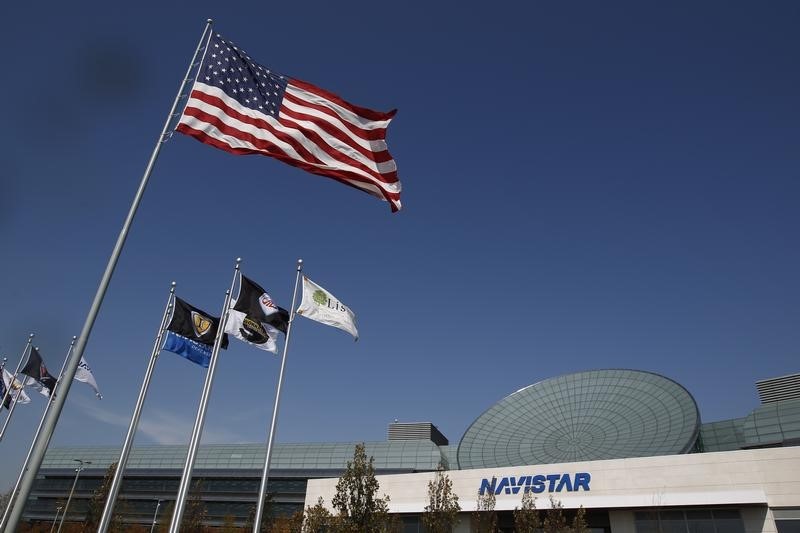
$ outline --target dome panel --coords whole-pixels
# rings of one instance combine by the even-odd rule
[[[457,456],[460,469],[483,468],[678,454],[688,452],[695,443],[700,425],[699,413],[693,397],[679,384],[655,373],[616,369],[581,372],[549,379],[526,387],[504,398],[479,416],[467,430],[459,443]]]

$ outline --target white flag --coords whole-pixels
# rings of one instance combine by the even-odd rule
[[[351,334],[357,341],[358,333],[353,312],[329,292],[303,275],[303,290],[302,301],[297,311],[298,314],[310,319],[341,329]]]
[[[23,404],[27,404],[31,401],[29,396],[25,392],[23,388],[24,387],[23,383],[16,379],[14,379],[12,374],[5,369],[3,369],[3,379],[6,390],[10,390],[9,397],[13,399],[16,398],[16,403]],[[2,401],[2,397],[0,397],[0,401]],[[11,384],[13,379],[13,385]]]
[[[81,360],[73,378],[77,381],[85,383],[93,388],[98,399],[103,399],[98,389],[98,386],[91,369],[83,357],[81,357]]]

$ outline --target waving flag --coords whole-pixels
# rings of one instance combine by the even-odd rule
[[[92,371],[85,359],[82,356],[79,365],[74,376],[74,380],[88,384],[94,391],[97,398],[102,400],[102,395],[99,391],[98,386]]]
[[[315,321],[341,329],[349,333],[358,341],[358,333],[355,323],[355,314],[328,291],[303,275],[303,288],[302,301],[297,311],[298,314]]]
[[[189,304],[176,296],[175,301],[173,315],[168,326],[163,349],[170,351],[206,368],[209,366],[213,347],[219,325],[219,319]],[[223,336],[221,347],[226,348],[228,344],[227,336]]]
[[[261,286],[242,275],[239,293],[237,299],[232,301],[225,328],[225,332],[260,349],[277,354],[277,342],[278,332],[286,333],[289,319],[288,311],[276,305],[271,298]]]
[[[49,372],[39,353],[37,348],[32,346],[27,362],[20,372],[28,377],[26,378],[25,385],[31,386],[44,396],[49,396],[53,391],[57,381]]]
[[[6,390],[10,390],[9,398],[16,398],[16,402],[20,404],[27,404],[31,401],[29,396],[25,392],[23,388],[25,386],[19,380],[15,379],[13,375],[5,369],[2,370],[4,386]]]
[[[246,52],[218,34],[213,34],[176,130],[205,143],[235,154],[259,154],[272,157],[312,173],[331,178],[389,202],[393,212],[401,208],[400,195],[401,187],[395,162],[388,151],[385,139],[387,128],[396,111],[378,112],[351,104],[331,93],[308,83],[279,74],[253,61]]]

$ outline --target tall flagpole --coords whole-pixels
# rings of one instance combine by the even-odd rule
[[[270,428],[266,453],[258,499],[253,529],[253,533],[259,533],[261,521],[266,495],[269,476],[269,470],[273,445],[283,379],[290,337],[293,322],[296,315],[295,310],[297,291],[303,263],[302,259],[298,259],[296,273],[296,279],[291,307],[291,313],[284,344],[277,388]]]
[[[15,381],[21,367],[32,342],[32,340],[35,335],[33,332],[29,336],[17,366],[13,375],[13,379],[11,381],[12,386]],[[6,387],[6,390],[0,405],[4,405],[6,400],[10,393],[12,387]]]
[[[158,357],[160,353],[162,339],[173,304],[176,283],[172,281],[168,298],[155,340],[144,378],[117,464],[116,470],[105,503],[103,513],[98,528],[98,533],[105,533],[109,527],[131,449],[143,406]]]
[[[191,481],[193,468],[195,462],[204,424],[207,407],[214,378],[219,351],[225,334],[225,329],[232,292],[240,269],[241,258],[236,258],[234,273],[230,288],[226,292],[223,309],[220,315],[220,320],[203,389],[189,446],[169,531],[173,533],[178,533],[180,526]]]
[[[64,368],[66,364],[70,354],[74,347],[77,337],[73,336],[72,340],[69,347],[60,371],[59,376],[48,398],[48,401],[44,410],[32,442],[21,470],[14,487],[9,496],[9,500],[6,506],[0,525],[0,531],[3,531],[6,522],[14,501],[15,496],[25,471],[28,466],[32,451],[32,447],[40,431],[57,389],[63,375]]]
[[[0,430],[0,441],[1,441],[13,415],[13,413],[18,402],[18,399],[21,392],[17,392],[13,397],[9,411],[7,416]]]
[[[65,368],[63,391],[54,400],[53,406],[46,418],[43,430],[35,442],[30,467],[23,479],[20,489],[20,494],[9,517],[8,531],[16,531],[35,479],[44,457],[48,443],[54,431],[92,329],[129,231],[131,225],[143,195],[153,168],[160,151],[161,145],[165,140],[170,123],[177,108],[195,61],[210,31],[212,20],[208,19],[202,35],[165,122],[161,133],[154,148],[127,216],[110,257],[75,347]]]
[[[0,405],[5,405],[6,400],[17,382],[17,378],[21,367],[26,358],[26,352],[29,356],[30,352],[29,352],[34,334],[31,332],[15,371],[10,381],[10,384],[6,388],[5,394]],[[0,441],[1,441],[9,424],[22,390],[24,389],[24,385],[22,385],[17,393],[13,395],[13,397],[9,411],[0,431]]]

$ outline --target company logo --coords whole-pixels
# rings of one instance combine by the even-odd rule
[[[192,310],[191,314],[192,324],[196,337],[201,337],[210,331],[212,325],[212,321],[208,318]]]
[[[274,309],[277,307],[276,306],[269,296],[267,294],[263,294],[260,299],[260,302],[263,307],[269,309]]]
[[[324,291],[317,289],[313,294],[313,299],[317,304],[322,305],[326,305],[328,302],[328,295]]]
[[[517,494],[523,492],[541,493],[545,492],[576,492],[581,490],[590,491],[591,474],[584,472],[580,472],[573,475],[567,473],[542,475],[525,475],[486,479],[482,479],[479,491],[480,496],[489,491],[495,495],[504,494]]]
[[[255,320],[249,316],[245,316],[242,321],[242,326],[239,331],[243,338],[247,341],[254,344],[265,344],[270,338],[262,324],[259,321]]]

